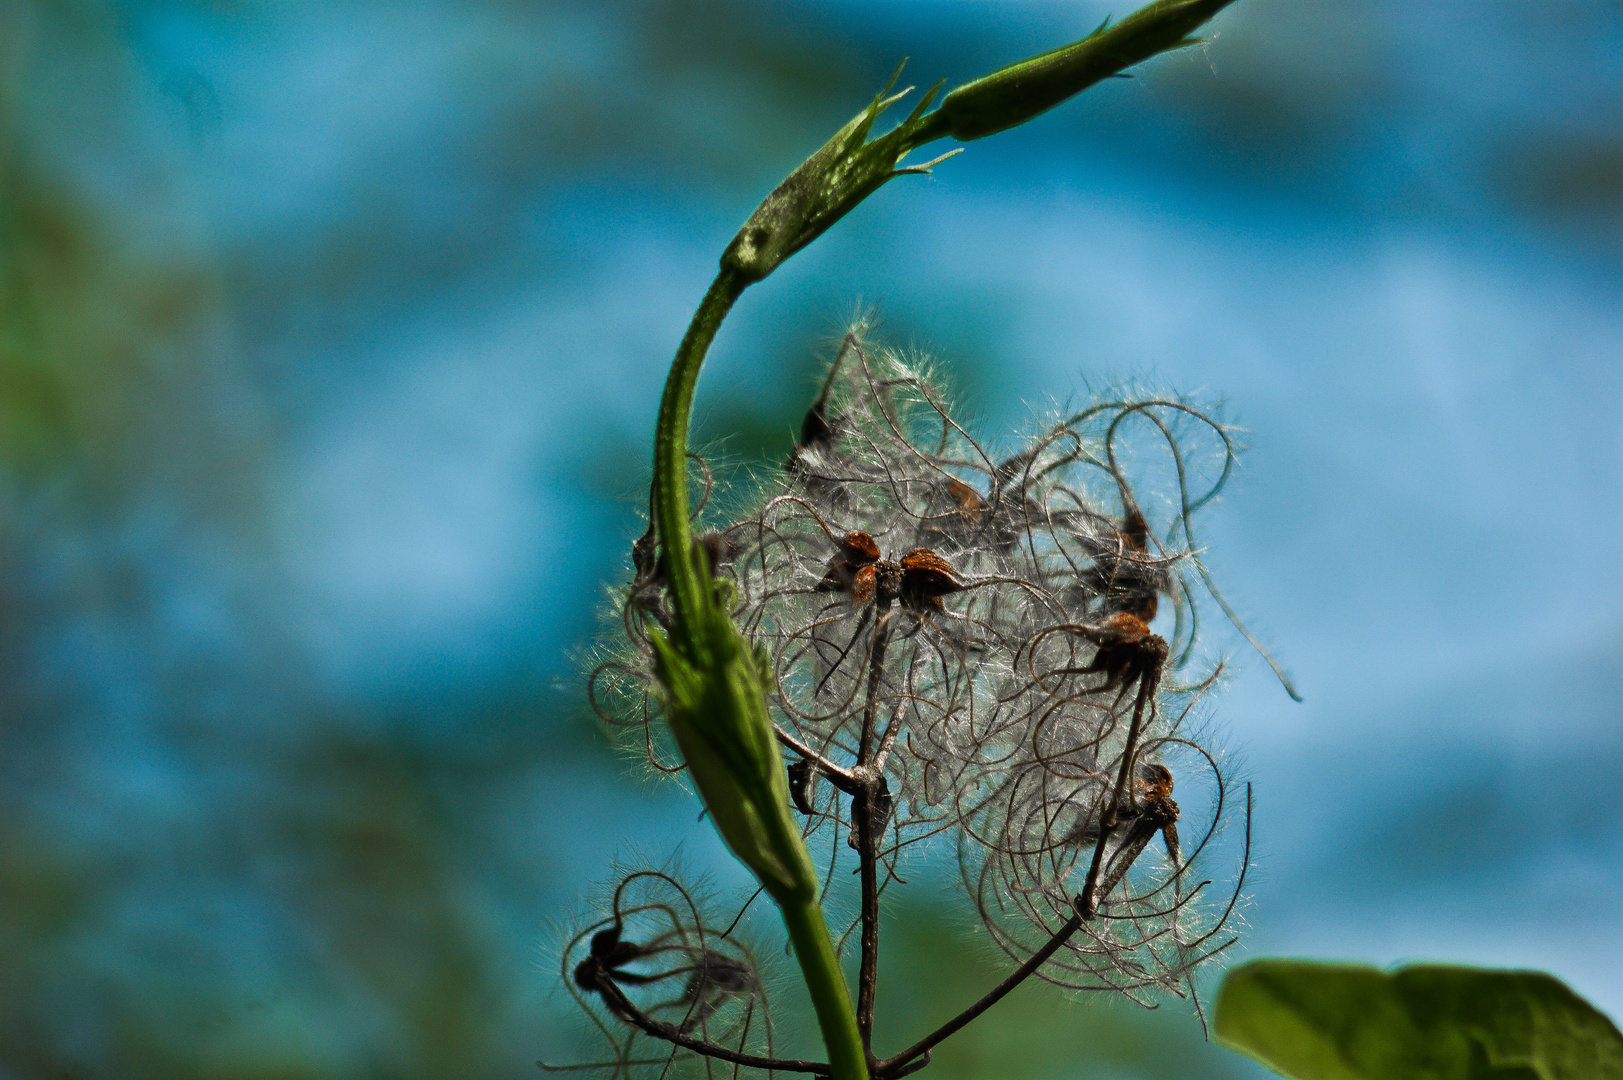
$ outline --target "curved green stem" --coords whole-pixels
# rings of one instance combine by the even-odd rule
[[[657,422],[653,484],[655,521],[678,623],[687,623],[701,610],[703,585],[691,556],[692,543],[686,476],[689,419],[699,370],[721,323],[749,282],[736,272],[724,267],[710,286],[677,350],[664,390]]]
[[[717,607],[707,568],[694,560],[687,488],[687,436],[694,392],[702,362],[724,317],[753,278],[725,264],[699,306],[678,349],[663,394],[657,426],[653,486],[653,514],[674,615],[668,641],[655,637],[656,668],[668,691],[668,720],[722,837],[757,876],[779,906],[821,1027],[834,1080],[869,1080],[867,1061],[848,990],[819,905],[816,877],[802,839],[789,817],[786,779],[773,736],[757,661],[724,612]]]

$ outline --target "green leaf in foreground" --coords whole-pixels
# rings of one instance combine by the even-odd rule
[[[1229,973],[1218,996],[1214,1025],[1217,1041],[1297,1080],[1623,1080],[1623,1036],[1608,1018],[1556,979],[1543,973],[1418,965],[1388,973],[1369,966],[1258,960]]]

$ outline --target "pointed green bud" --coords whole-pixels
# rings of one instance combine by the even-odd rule
[[[1202,42],[1188,35],[1234,0],[1158,0],[1111,27],[1107,23],[1083,40],[1009,66],[953,90],[930,119],[959,141],[976,139],[1019,125],[1050,109],[1097,82],[1157,54]]]
[[[871,103],[783,181],[758,207],[722,255],[722,266],[739,274],[747,284],[765,278],[786,258],[803,248],[886,182],[903,174],[925,173],[951,153],[921,165],[897,168],[902,158],[921,141],[909,137],[921,125],[921,117],[939,89],[939,84],[923,96],[907,120],[884,136],[868,141],[869,132],[880,114],[912,90],[886,97],[900,73],[901,67]]]

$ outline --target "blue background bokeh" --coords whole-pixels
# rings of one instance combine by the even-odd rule
[[[725,884],[739,880],[689,796],[648,782],[590,726],[572,660],[636,532],[663,369],[726,241],[764,193],[864,102],[904,54],[916,81],[961,80],[1090,31],[1113,7],[1086,0],[311,3],[41,1],[0,6],[0,1077],[535,1076],[533,1059],[584,1052],[548,952],[616,857],[672,851]],[[1303,688],[1294,705],[1234,634],[1217,730],[1256,793],[1256,867],[1241,953],[1550,969],[1616,1017],[1623,1004],[1623,10],[1608,0],[1242,1],[1213,23],[1211,45],[1164,58],[873,198],[739,304],[700,383],[699,433],[736,461],[779,460],[811,390],[818,346],[862,305],[878,304],[888,337],[939,356],[988,432],[1015,429],[1046,404],[1122,378],[1224,402],[1251,442],[1241,474],[1205,520],[1206,562]],[[1175,1004],[1154,1014],[1030,991],[940,1059],[940,1076],[1255,1076]],[[984,943],[926,883],[896,925],[897,982],[927,986],[893,1015],[920,1031],[994,977]]]

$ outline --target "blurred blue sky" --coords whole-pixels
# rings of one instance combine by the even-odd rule
[[[904,54],[913,81],[959,80],[1085,33],[1118,7],[1092,2],[423,2],[354,4],[0,2],[0,319],[0,810],[0,930],[2,1078],[62,1066],[102,1075],[335,1075],[526,1075],[560,1037],[540,923],[568,912],[630,838],[656,858],[681,839],[692,863],[731,873],[689,801],[640,784],[589,730],[570,661],[635,532],[662,372],[727,240],[764,193],[864,102]],[[742,460],[780,458],[810,391],[816,348],[862,305],[877,304],[890,337],[938,356],[990,433],[1015,431],[1045,405],[1124,378],[1216,401],[1250,433],[1243,471],[1204,523],[1208,564],[1304,692],[1294,705],[1235,634],[1216,633],[1236,672],[1217,708],[1219,730],[1256,792],[1258,854],[1247,954],[1458,961],[1552,970],[1615,1016],[1623,1014],[1623,12],[1609,0],[1239,1],[1202,48],[1167,57],[879,194],[744,299],[722,333],[700,386],[699,430]]]

